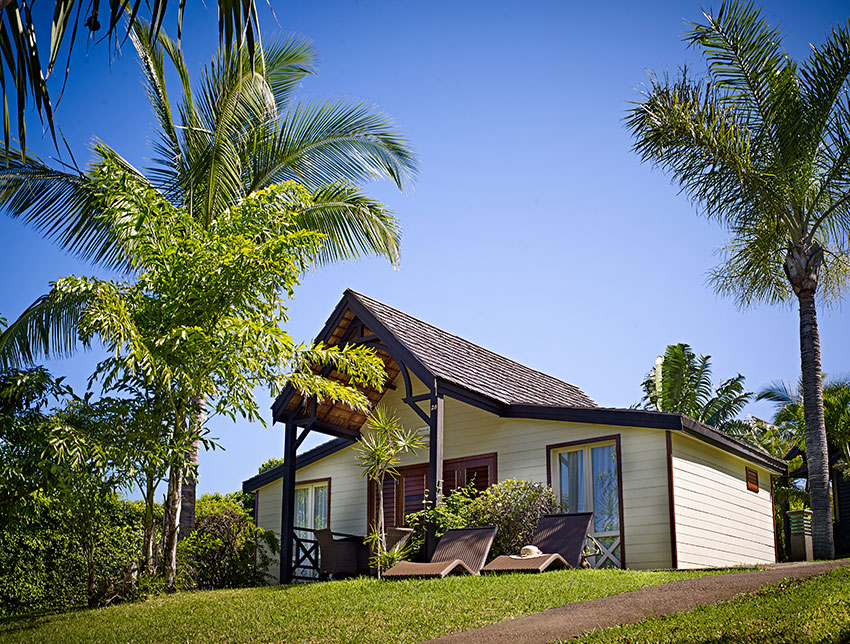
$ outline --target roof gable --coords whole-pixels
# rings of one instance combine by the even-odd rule
[[[354,298],[387,330],[437,378],[484,396],[504,405],[525,404],[579,407],[597,407],[596,403],[578,387],[516,362],[357,292],[347,290],[346,294]]]

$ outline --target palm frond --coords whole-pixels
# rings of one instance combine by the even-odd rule
[[[7,83],[16,100],[16,116],[21,159],[26,152],[26,113],[29,99],[33,100],[42,123],[46,123],[55,143],[54,109],[46,81],[50,76],[60,55],[67,44],[67,58],[64,73],[67,82],[78,29],[86,30],[92,39],[98,31],[98,41],[107,40],[111,52],[117,52],[123,29],[122,19],[126,17],[128,36],[141,18],[138,12],[141,2],[110,2],[105,34],[101,30],[98,11],[99,3],[89,4],[82,14],[83,4],[68,0],[55,0],[47,64],[42,66],[36,35],[36,26],[29,2],[4,2],[0,11],[0,56],[5,65],[0,65],[0,89],[2,96],[5,145],[7,156],[10,152],[10,131],[13,118],[7,94]],[[254,0],[218,0],[219,36],[222,50],[244,50],[249,61],[253,61],[261,48],[259,41],[259,22]],[[147,32],[151,43],[158,38],[168,6],[168,0],[155,0],[152,4],[145,5],[149,11],[150,25]],[[182,31],[185,0],[180,0],[177,12],[178,42]],[[7,79],[4,66],[12,73]]]
[[[22,161],[13,155],[7,158],[7,167],[0,167],[0,204],[11,217],[21,219],[66,250],[84,260],[102,264],[113,269],[125,267],[121,251],[108,223],[100,217],[100,208],[89,177],[85,174],[68,172],[50,167],[36,157],[27,155]]]
[[[25,367],[34,365],[44,358],[61,358],[71,356],[80,344],[79,335],[80,320],[89,299],[83,294],[76,295],[62,292],[55,288],[51,292],[40,297],[0,334],[0,367]],[[84,341],[83,346],[89,346]]]
[[[300,229],[319,232],[324,235],[323,245],[316,259],[320,265],[338,261],[356,260],[363,256],[385,256],[396,266],[400,258],[401,230],[398,220],[385,206],[365,196],[358,187],[348,183],[337,183],[317,189],[312,196],[312,205],[295,213],[294,222]]]
[[[780,139],[775,119],[780,115],[782,99],[776,94],[776,79],[790,62],[781,47],[781,35],[778,29],[766,24],[759,9],[751,2],[741,3],[724,1],[715,15],[705,12],[706,24],[693,24],[690,32],[686,34],[685,41],[692,45],[699,45],[707,61],[709,72],[714,85],[726,93],[723,100],[734,103],[739,113],[745,115],[747,128],[753,132],[763,132],[775,158],[780,155]]]
[[[374,179],[391,178],[400,189],[417,175],[418,162],[405,137],[399,133],[393,120],[366,104],[338,101],[330,103],[304,103],[293,106],[283,114],[276,138],[268,143],[271,147],[264,164],[255,170],[251,190],[291,179],[303,183],[312,189],[343,180],[357,183]]]

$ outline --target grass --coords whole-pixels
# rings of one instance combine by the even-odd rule
[[[513,575],[382,582],[366,578],[305,585],[187,593],[154,598],[140,603],[36,617],[10,618],[0,621],[0,642],[112,642],[133,643],[199,642],[212,643],[236,642],[337,643],[394,643],[415,642],[524,615],[565,604],[712,573],[704,571],[670,571],[574,570],[549,572],[541,575]]]
[[[787,580],[733,600],[670,616],[645,620],[635,625],[604,629],[578,639],[569,640],[570,644],[620,643],[624,644],[665,643],[693,643],[709,644],[731,642],[746,644],[765,644],[779,642],[790,644],[821,644],[850,642],[850,568],[840,568],[826,574],[806,580]]]

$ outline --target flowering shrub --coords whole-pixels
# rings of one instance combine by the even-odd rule
[[[512,478],[493,485],[472,500],[465,509],[467,526],[497,526],[498,530],[490,554],[491,558],[505,554],[518,554],[522,546],[530,543],[542,515],[559,512],[560,507],[550,486]]]

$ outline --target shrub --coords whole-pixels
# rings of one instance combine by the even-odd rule
[[[243,587],[262,584],[267,578],[265,571],[272,561],[269,553],[279,552],[279,545],[276,536],[255,526],[249,514],[242,505],[238,494],[226,495],[214,494],[201,496],[196,507],[196,530],[178,544],[178,565],[181,587],[206,589]]]
[[[509,479],[491,486],[471,501],[464,511],[466,515],[466,525],[471,526],[497,525],[498,531],[490,554],[491,558],[505,554],[518,554],[522,546],[529,544],[537,528],[540,518],[543,514],[559,512],[560,508],[552,489],[548,485],[513,479]]]
[[[434,507],[426,500],[424,509],[405,516],[406,525],[414,530],[410,541],[412,553],[420,552],[424,544],[427,527],[430,523],[436,526],[435,534],[438,539],[449,529],[467,527],[469,519],[469,508],[475,497],[479,494],[473,483],[469,483],[466,487],[457,488],[444,498],[441,503]]]
[[[57,495],[49,496],[36,496],[25,517],[17,517],[0,526],[0,616],[107,603],[116,599],[116,590],[140,555],[140,536],[138,528],[141,520],[138,505],[111,495],[105,495],[95,513],[69,503],[67,499]]]

